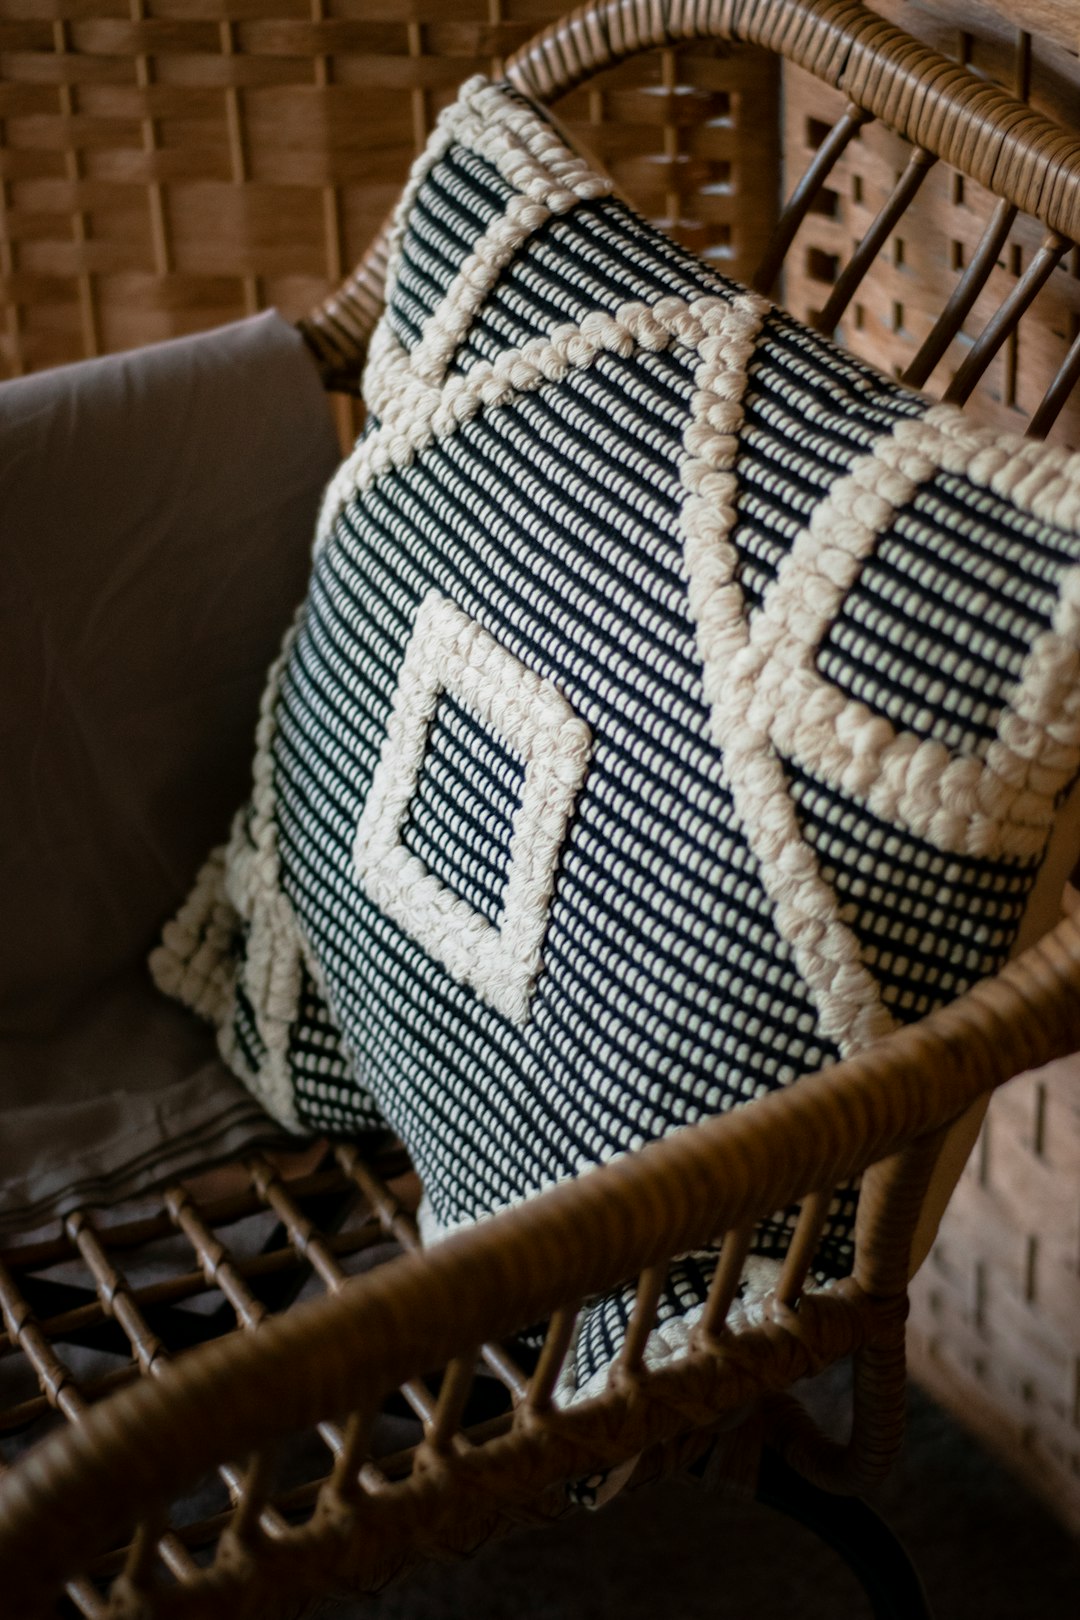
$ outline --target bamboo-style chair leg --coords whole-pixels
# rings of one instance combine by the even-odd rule
[[[874,1620],[934,1620],[923,1584],[904,1546],[882,1518],[859,1497],[837,1495],[813,1485],[768,1447],[763,1452],[755,1499],[803,1525],[833,1549],[859,1582],[871,1602]]]

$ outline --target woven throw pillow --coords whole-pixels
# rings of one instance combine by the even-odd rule
[[[1050,828],[1080,765],[1080,464],[1059,451],[992,434],[896,385],[697,261],[641,222],[535,110],[505,89],[474,79],[445,117],[406,189],[393,234],[387,300],[364,380],[368,427],[325,496],[309,595],[266,687],[250,801],[155,958],[159,981],[217,1021],[228,1061],[288,1126],[341,1134],[389,1123],[410,1148],[426,1188],[429,1231],[466,1224],[667,1132],[759,1097],[922,1015],[1005,963],[1039,887],[1060,888],[1061,861],[1046,859]],[[585,1313],[570,1376],[579,1392],[604,1373],[626,1324],[629,1295],[613,1295]],[[683,1341],[715,1257],[680,1260],[661,1304],[657,1354]],[[835,1199],[816,1264],[825,1278],[849,1267],[855,1191]],[[789,1217],[780,1213],[757,1234],[758,1257],[782,1253]]]

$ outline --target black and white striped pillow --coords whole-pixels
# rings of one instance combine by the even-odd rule
[[[282,1122],[338,1135],[388,1122],[409,1146],[424,1182],[430,1232],[473,1221],[649,1140],[762,1095],[947,1001],[1007,960],[1034,898],[1062,867],[1045,859],[1052,822],[1080,766],[1080,462],[1054,450],[992,435],[886,379],[700,263],[644,224],[532,108],[502,87],[471,81],[411,177],[394,230],[387,303],[366,374],[367,429],[326,493],[308,599],[270,677],[258,737],[253,798],[156,957],[159,978],[218,1022],[228,1060]],[[570,1382],[579,1393],[601,1379],[624,1330],[629,1299],[619,1294],[586,1313]],[[680,1261],[661,1305],[657,1355],[679,1345],[708,1284],[709,1256]],[[855,1193],[837,1194],[817,1262],[826,1277],[849,1265]],[[780,1254],[788,1227],[782,1212],[759,1233],[758,1256]]]

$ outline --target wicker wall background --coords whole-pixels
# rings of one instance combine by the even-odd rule
[[[1080,1064],[1069,1060],[1014,1082],[995,1097],[981,1136],[946,1215],[935,1248],[913,1285],[909,1345],[912,1368],[920,1382],[978,1433],[1080,1535]]]
[[[909,1354],[915,1376],[997,1451],[1066,1522],[1080,1534],[1080,1058],[1015,1082],[994,1098],[980,1140],[942,1223],[938,1242],[912,1289]],[[932,170],[911,210],[870,271],[842,331],[844,341],[887,369],[902,368],[914,353],[992,214],[993,198],[941,165]],[[1010,88],[1026,78],[1031,102],[1073,128],[1080,122],[1080,59],[1061,42],[1080,40],[1080,7],[957,0],[874,0],[875,8],[942,50]],[[906,162],[907,152],[887,130],[871,125],[853,144],[830,179],[836,211],[811,215],[789,259],[785,299],[805,318],[827,297],[834,259],[852,250]],[[1074,252],[1056,269],[1017,335],[996,359],[969,408],[1004,428],[1020,432],[1046,381],[1080,328],[1080,253]],[[1028,264],[1042,233],[1020,219],[974,311],[934,377],[940,384],[960,362],[967,345]],[[819,128],[842,110],[841,100],[789,74],[784,153],[804,160]],[[1051,438],[1080,447],[1080,399],[1072,398]],[[1025,71],[1011,12],[1052,31],[1027,41],[1031,59]]]
[[[931,169],[910,209],[873,264],[838,332],[843,343],[890,371],[900,372],[913,358],[974,251],[995,207],[993,195],[940,163]],[[876,0],[875,9],[987,78],[1022,93],[1039,109],[1074,128],[1080,118],[1080,58],[1050,40],[1035,37],[1019,48],[1017,29],[982,6],[959,0],[931,7],[911,0]],[[838,271],[865,232],[907,163],[910,149],[887,129],[874,123],[862,131],[837,166],[788,258],[784,301],[805,320],[822,307]],[[1080,250],[1074,250],[1052,274],[1022,325],[994,361],[969,406],[983,421],[1020,433],[1080,328]],[[943,390],[979,332],[1025,271],[1044,234],[1032,221],[1021,216],[962,331],[949,348],[927,386]],[[787,164],[798,174],[844,107],[844,100],[795,68],[786,73],[784,154]],[[1049,437],[1055,442],[1080,446],[1080,399],[1073,397]]]
[[[549,0],[0,0],[0,374],[6,376],[201,329],[272,304],[296,318],[332,289],[375,233],[440,109],[470,72],[498,72],[502,59],[563,8]],[[1002,1094],[916,1290],[912,1340],[915,1371],[1017,1465],[1063,1514],[1080,1528],[1080,1080],[1066,1065]],[[777,66],[756,53],[704,48],[649,56],[612,72],[563,103],[562,116],[646,214],[731,275],[748,278],[770,227],[785,167],[789,183],[840,108],[840,100],[788,73],[783,118],[776,117]],[[909,360],[989,218],[993,200],[939,166],[862,286],[841,330],[846,341],[889,369]],[[876,0],[876,9],[1003,84],[1017,83],[1017,13],[1040,32],[1020,73],[1036,105],[1076,124],[1080,99],[1075,0]],[[797,240],[788,267],[785,298],[798,313],[811,316],[907,159],[894,137],[873,126],[852,145]],[[1010,340],[979,392],[976,407],[992,420],[1017,427],[1080,326],[1080,256],[1074,253],[1051,277],[1018,339]],[[966,330],[942,363],[945,374],[1029,260],[1039,233],[1020,221]],[[1080,444],[1080,402],[1072,404],[1054,437]]]
[[[396,198],[410,161],[462,79],[477,71],[498,73],[502,59],[563,8],[549,0],[177,0],[0,0],[0,364],[7,375],[197,330],[274,304],[294,319],[329,292],[361,254]],[[684,54],[677,76],[672,52],[627,65],[569,100],[563,114],[643,208],[701,252],[745,274],[771,214],[743,207],[749,174],[769,176],[764,194],[774,196],[778,146],[771,61],[703,49]]]

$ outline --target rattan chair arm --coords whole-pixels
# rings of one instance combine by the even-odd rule
[[[1080,927],[1070,918],[1001,974],[916,1026],[905,1028],[860,1055],[740,1110],[690,1127],[453,1237],[432,1251],[402,1258],[359,1279],[339,1296],[314,1302],[266,1323],[260,1332],[213,1343],[90,1410],[82,1422],[48,1438],[0,1482],[0,1587],[14,1614],[29,1613],[37,1592],[14,1583],[67,1577],[154,1502],[183,1490],[220,1459],[242,1457],[274,1438],[352,1409],[488,1340],[504,1338],[564,1305],[607,1290],[674,1255],[707,1245],[722,1231],[768,1214],[817,1187],[834,1185],[955,1119],[985,1090],[1080,1046]],[[32,1572],[23,1555],[28,1544],[37,1551]]]
[[[1013,96],[910,37],[856,0],[593,0],[539,34],[506,63],[507,81],[540,102],[551,102],[598,73],[642,51],[699,40],[742,42],[770,49],[844,93],[851,105],[883,121],[915,146],[944,161],[1065,237],[1080,241],[1080,140]],[[388,226],[343,285],[298,324],[319,362],[327,386],[357,393],[360,368],[382,303],[387,261]]]

